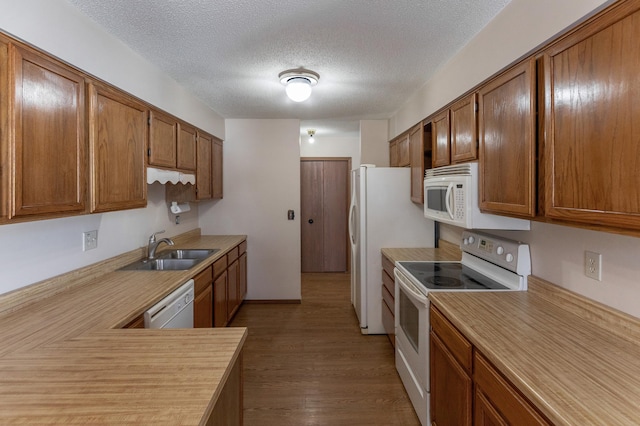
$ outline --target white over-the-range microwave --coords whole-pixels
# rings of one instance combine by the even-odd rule
[[[531,221],[492,214],[482,213],[478,206],[478,162],[473,162],[441,167],[427,170],[425,174],[424,185],[424,213],[425,217],[441,222],[468,229],[492,229],[515,230],[529,230]]]

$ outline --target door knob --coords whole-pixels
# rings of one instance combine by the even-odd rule
[[[313,219],[309,219],[308,222],[309,224],[313,224],[314,222],[314,220]]]

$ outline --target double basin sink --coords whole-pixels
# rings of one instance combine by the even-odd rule
[[[206,258],[220,250],[218,249],[174,249],[160,253],[155,259],[142,259],[119,269],[122,270],[143,270],[148,271],[177,270],[187,270],[194,266]]]

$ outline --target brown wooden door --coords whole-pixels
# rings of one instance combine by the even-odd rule
[[[451,163],[470,161],[477,159],[477,147],[478,143],[477,136],[477,123],[476,94],[474,93],[452,105],[450,109],[451,131]]]
[[[175,118],[154,110],[150,110],[149,125],[149,139],[148,164],[156,166],[172,168],[176,167],[177,122]]]
[[[301,160],[301,208],[302,272],[347,272],[348,257],[347,252],[347,222],[350,167],[348,159]]]
[[[433,167],[445,166],[450,164],[450,133],[449,110],[446,110],[435,116],[432,121],[432,134],[433,142],[432,140],[433,158]]]
[[[213,137],[212,156],[212,199],[223,199],[223,142]]]
[[[177,168],[187,170],[196,170],[196,129],[183,123],[179,123],[178,130],[177,155]]]
[[[196,183],[196,199],[199,200],[212,199],[212,193],[212,137],[201,132],[198,132],[197,145],[197,160]]]
[[[415,203],[422,204],[424,201],[424,174],[425,170],[424,165],[424,132],[422,123],[420,123],[411,130],[409,134],[410,157],[411,169],[411,200]]]
[[[640,2],[620,2],[614,10],[548,48],[544,54],[545,137],[544,150],[545,178],[545,215],[553,218],[626,228],[640,229],[640,137],[640,61]]]
[[[132,97],[116,89],[92,82],[89,86],[90,97],[89,116],[89,131],[91,162],[91,212],[101,212],[142,207],[146,206],[147,189],[145,163],[145,152],[148,137],[147,108]]]
[[[480,207],[483,211],[516,215],[524,217],[533,217],[535,213],[535,199],[536,189],[535,166],[536,81],[536,65],[534,59],[526,59],[479,89],[479,117],[480,155],[479,167]]]
[[[226,326],[228,317],[227,310],[227,272],[226,270],[214,280],[213,289],[213,319],[214,327],[222,327]]]
[[[11,163],[14,187],[12,192],[11,217],[58,213],[84,212],[86,204],[86,182],[87,146],[85,128],[85,103],[84,78],[72,70],[59,63],[19,46],[12,45],[10,50],[13,78],[12,118],[12,148],[15,158]]]

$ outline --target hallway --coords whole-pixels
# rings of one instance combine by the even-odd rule
[[[395,369],[393,350],[386,335],[364,336],[360,334],[355,313],[349,301],[350,291],[349,274],[302,274],[302,304],[244,304],[230,326],[245,326],[249,328],[249,335],[244,350],[244,422],[245,426],[284,425],[396,425],[411,426],[419,423]]]

